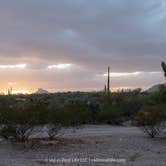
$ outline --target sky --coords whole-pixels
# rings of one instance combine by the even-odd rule
[[[42,88],[51,92],[62,91],[91,91],[103,89],[107,79],[106,75],[107,67],[110,66],[111,70],[111,90],[123,88],[141,88],[145,89],[155,84],[164,83],[165,79],[161,69],[160,62],[166,60],[166,0],[83,0],[4,0],[0,0],[0,75],[1,79],[0,84],[0,92],[5,91],[11,86],[15,92],[33,92],[38,88]]]

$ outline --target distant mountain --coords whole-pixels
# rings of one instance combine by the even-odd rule
[[[34,93],[37,94],[49,94],[49,92],[48,91],[41,88],[40,88]]]
[[[159,91],[161,89],[159,88],[166,87],[166,84],[158,84],[153,86],[147,90],[145,91],[148,93],[154,93]]]

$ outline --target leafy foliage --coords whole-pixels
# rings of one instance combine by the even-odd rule
[[[159,135],[162,130],[163,128],[164,130],[165,124],[165,111],[166,105],[155,105],[153,106],[145,106],[147,107],[143,108],[143,111],[139,112],[136,118],[137,124],[142,128],[144,132],[148,134],[151,138],[153,138],[157,135]]]

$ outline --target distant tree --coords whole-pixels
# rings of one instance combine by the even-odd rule
[[[166,76],[166,66],[165,62],[162,62],[161,65],[164,72],[165,78]]]

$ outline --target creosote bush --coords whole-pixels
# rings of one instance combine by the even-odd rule
[[[0,136],[4,138],[5,139],[9,140],[10,138],[15,139],[16,137],[16,130],[15,126],[11,125],[5,125],[1,127],[0,132]]]
[[[102,122],[100,123],[105,123],[110,124],[119,125],[123,122],[123,118],[122,113],[123,113],[119,108],[115,106],[110,106],[112,107],[108,107],[103,110],[100,112],[99,111],[97,118],[98,116],[98,121]]]
[[[52,123],[51,125],[51,123],[47,125],[48,132],[47,130],[50,141],[51,140],[55,139],[55,137],[56,137],[58,133],[61,128],[61,125],[59,124],[54,124]]]
[[[25,124],[26,125],[10,125],[12,124],[8,125],[10,124],[3,126],[1,130],[0,131],[0,135],[4,138],[8,140],[11,139],[16,141],[23,142],[28,141],[29,137],[32,133],[33,129],[33,126]]]
[[[139,112],[136,118],[137,125],[141,127],[145,133],[149,135],[152,139],[153,138],[161,133],[165,126],[165,106],[159,105],[153,105],[151,106],[145,106],[141,112]]]

